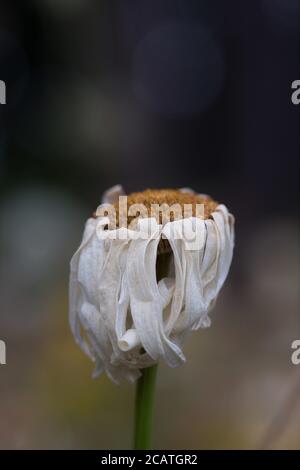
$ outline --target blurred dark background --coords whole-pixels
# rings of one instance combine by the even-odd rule
[[[75,345],[68,328],[67,303],[69,259],[79,243],[85,219],[95,210],[105,189],[120,182],[128,192],[151,187],[191,187],[225,203],[236,216],[236,248],[232,270],[213,315],[212,328],[194,334],[186,346],[187,364],[178,370],[160,368],[156,420],[155,448],[300,448],[300,402],[294,396],[300,381],[300,368],[291,363],[291,342],[300,338],[299,293],[299,106],[291,104],[291,82],[300,78],[300,4],[298,0],[223,1],[219,0],[58,0],[0,1],[0,80],[6,81],[7,105],[0,105],[0,336],[7,344],[7,365],[0,368],[0,448],[122,448],[131,446],[133,387],[127,384],[117,388],[104,377],[92,382],[92,366]]]

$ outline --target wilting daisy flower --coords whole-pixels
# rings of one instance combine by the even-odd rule
[[[209,313],[226,278],[231,264],[234,241],[234,219],[225,206],[217,203],[207,196],[197,194],[188,189],[174,190],[149,190],[129,195],[126,200],[128,210],[125,217],[121,217],[123,190],[119,185],[104,193],[103,201],[94,215],[87,221],[82,242],[71,262],[70,289],[70,322],[72,331],[77,342],[96,364],[94,375],[96,376],[105,371],[113,381],[118,382],[123,378],[133,381],[140,376],[140,369],[151,366],[162,359],[172,368],[186,361],[182,349],[183,341],[189,331],[210,325]]]

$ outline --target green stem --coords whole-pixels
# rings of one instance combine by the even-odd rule
[[[136,391],[135,414],[135,423],[134,446],[134,450],[149,450],[151,446],[152,423],[154,404],[154,397],[157,368],[157,364],[153,366],[141,370],[142,376],[138,379]]]

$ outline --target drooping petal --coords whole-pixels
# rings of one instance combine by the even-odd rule
[[[158,360],[159,357],[163,357],[170,366],[174,367],[184,360],[183,354],[179,346],[169,339],[165,333],[163,321],[163,301],[158,286],[156,276],[156,265],[157,249],[160,237],[161,227],[157,225],[154,218],[152,231],[149,237],[145,239],[138,239],[131,242],[128,255],[127,272],[128,281],[130,296],[130,304],[133,321],[142,345],[153,360]],[[149,227],[149,219],[141,219],[138,225],[142,231],[145,227]]]
[[[180,188],[179,191],[183,193],[194,194],[195,194],[195,191],[192,189],[188,187],[182,187],[184,188]]]
[[[106,256],[106,252],[104,240],[102,240],[97,236],[97,232],[100,226],[102,230],[105,223],[105,219],[97,221],[94,225],[94,230],[93,234],[86,245],[82,247],[78,262],[78,269],[77,273],[78,281],[82,289],[84,300],[92,304],[97,305],[98,301],[98,272],[102,269]]]
[[[227,208],[223,205],[219,205],[216,211],[212,213],[212,216],[216,225],[217,230],[217,234],[219,241],[220,250],[218,267],[217,280],[217,288],[219,292],[228,274],[232,259],[234,242],[230,224],[232,223],[228,213]]]
[[[186,259],[183,252],[184,250],[182,240],[174,235],[177,226],[180,221],[175,221],[167,224],[163,227],[162,234],[168,241],[171,248],[174,261],[174,288],[170,311],[165,324],[165,329],[168,335],[173,331],[175,326],[178,322],[179,316],[181,316],[181,322],[182,320],[182,312],[184,307],[185,291],[186,265]]]
[[[100,313],[106,326],[112,347],[113,353],[116,358],[120,356],[121,352],[118,343],[118,337],[116,331],[116,316],[118,309],[120,313],[119,297],[123,274],[125,270],[129,240],[107,239],[109,246],[108,253],[103,267],[98,274],[98,292]],[[125,321],[126,310],[123,310],[124,320]]]
[[[107,222],[105,218],[101,219],[89,219],[87,223],[82,242],[79,248],[73,257],[71,261],[70,292],[70,322],[72,331],[76,340],[87,355],[97,362],[99,371],[102,367],[109,368],[109,353],[111,347],[108,341],[108,335],[105,326],[101,321],[98,302],[98,285],[97,281],[98,273],[101,269],[104,263],[106,254],[103,240],[98,238],[97,231],[104,227]],[[81,325],[85,331],[85,339],[81,333]]]
[[[218,234],[216,225],[213,220],[205,220],[206,229],[207,233],[204,252],[204,255],[201,266],[201,274],[203,281],[203,289],[205,305],[207,310],[209,310],[211,302],[214,300],[218,292],[217,288],[218,286],[218,282],[217,278],[219,261],[220,255],[220,246]]]
[[[125,195],[125,193],[122,186],[120,185],[116,185],[104,192],[102,199],[102,203],[105,204],[113,204],[117,202],[120,195]]]
[[[134,348],[139,345],[140,345],[140,339],[137,333],[136,329],[128,329],[123,336],[119,339],[118,344],[121,350],[125,352],[126,352]]]
[[[174,293],[175,285],[174,279],[173,279],[169,277],[165,277],[158,282],[158,287],[162,303],[163,309],[168,305],[172,299],[173,293]]]
[[[205,225],[203,220],[192,217],[188,219],[184,219],[172,222],[165,226],[163,232],[168,239],[174,253],[175,269],[175,276],[176,276],[174,297],[171,310],[171,314],[167,325],[168,329],[171,326],[178,331],[193,327],[194,324],[199,322],[201,316],[205,315],[205,308],[203,298],[203,288],[200,270],[201,264],[203,257],[205,231]],[[174,300],[176,299],[175,294],[179,295],[181,303],[177,301],[177,306]],[[184,304],[181,300],[184,299]]]
[[[126,332],[127,317],[129,309],[129,292],[125,272],[122,273],[121,285],[120,290],[119,297],[116,309],[116,314],[115,329],[118,341],[119,342]]]
[[[205,304],[208,311],[213,307],[218,294],[227,276],[231,263],[233,251],[233,221],[225,206],[219,205],[216,210],[212,215],[213,219],[205,221],[207,233],[204,256],[201,268],[201,274],[203,279]]]
[[[187,268],[185,290],[185,308],[188,314],[188,327],[193,328],[196,324],[198,325],[201,320],[206,314],[206,308],[204,300],[203,286],[203,282],[201,274],[201,266],[203,255],[203,247],[198,250],[190,250],[186,249],[186,260]],[[198,220],[196,224],[200,223],[204,224],[204,220]]]
[[[102,320],[99,312],[91,303],[84,302],[80,308],[79,317],[81,323],[84,329],[94,352],[95,356],[97,360],[97,369],[99,370],[100,366],[106,370],[110,369],[110,354],[111,348],[105,325]]]
[[[82,338],[80,330],[80,325],[78,317],[78,311],[82,302],[81,297],[81,291],[80,286],[78,280],[78,268],[80,256],[83,249],[87,246],[90,239],[94,236],[96,227],[96,220],[91,218],[86,222],[86,224],[82,241],[78,249],[73,256],[71,260],[70,267],[69,294],[69,319],[71,330],[77,343],[79,344],[86,354],[90,356],[93,360],[93,354],[85,340]]]

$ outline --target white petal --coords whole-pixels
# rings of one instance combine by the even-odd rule
[[[174,293],[175,285],[174,279],[168,277],[161,279],[158,284],[158,287],[160,295],[163,308],[164,308],[169,304],[172,299],[173,293]]]
[[[118,202],[118,200],[119,196],[124,195],[125,195],[125,193],[122,186],[120,185],[116,185],[104,192],[102,199],[102,203],[114,204],[114,203]]]
[[[104,244],[104,240],[99,239],[95,231],[88,243],[82,248],[78,263],[78,280],[82,288],[85,300],[95,305],[98,303],[98,272],[102,269],[106,254]]]
[[[80,324],[78,318],[78,310],[82,301],[81,298],[81,289],[78,280],[78,266],[81,252],[88,243],[91,238],[94,234],[96,225],[96,220],[91,218],[87,221],[84,232],[82,241],[80,246],[71,259],[70,268],[69,295],[69,319],[71,330],[77,343],[78,343],[87,354],[93,358],[89,347],[82,337],[80,330]]]
[[[195,194],[195,191],[192,189],[188,187],[182,187],[184,188],[180,188],[179,191],[183,193],[194,194]]]
[[[79,317],[82,324],[87,335],[93,350],[96,354],[101,363],[108,368],[110,363],[110,355],[111,349],[105,325],[104,325],[99,312],[94,306],[86,302],[84,302],[81,307],[79,314]]]
[[[150,238],[145,240],[141,239],[132,241],[129,250],[127,268],[128,283],[130,295],[130,302],[132,318],[139,337],[144,348],[154,361],[162,357],[166,360],[167,364],[173,367],[185,360],[181,349],[173,342],[168,338],[164,330],[163,319],[163,304],[156,278],[156,265],[157,249],[159,241],[158,234],[154,232]],[[146,219],[140,221],[141,224],[147,223]],[[161,229],[157,225],[157,231]]]
[[[169,223],[163,232],[168,238],[174,254],[175,260],[175,268],[177,264],[176,281],[177,290],[182,298],[184,293],[184,310],[178,310],[178,305],[175,314],[173,304],[171,310],[171,315],[169,319],[168,326],[175,327],[176,320],[176,330],[182,331],[187,328],[191,328],[196,323],[206,314],[206,310],[203,295],[203,288],[200,267],[203,259],[204,243],[204,233],[206,233],[205,224],[203,220],[195,218],[189,218],[176,221]],[[196,242],[198,238],[199,243],[191,243],[191,236],[194,232]],[[184,276],[178,266],[178,265],[184,268]],[[195,248],[195,246],[200,248],[191,250],[190,247]],[[182,309],[182,302],[180,306]]]
[[[92,347],[92,348],[96,355],[96,366],[93,375],[96,378],[104,369],[112,381],[118,385],[122,379],[126,379],[130,381],[136,380],[140,374],[138,370],[133,370],[117,362],[114,364],[111,359],[112,351],[112,347],[109,336],[100,314],[91,304],[84,303],[80,313],[80,318]]]
[[[141,344],[140,339],[135,329],[130,329],[126,331],[126,333],[119,339],[118,343],[119,347],[122,351],[126,352],[134,348],[140,344]]]
[[[198,330],[200,328],[204,328],[202,329],[209,328],[211,325],[211,321],[208,315],[204,315],[206,316],[201,317],[198,322],[193,325],[192,329],[194,330]]]
[[[233,251],[233,219],[224,206],[220,205],[212,215],[214,220],[206,220],[207,236],[203,261],[201,268],[201,272],[203,280],[205,305],[208,311],[212,309],[218,294],[227,276],[231,263]]]
[[[129,292],[125,273],[123,273],[122,277],[119,297],[117,305],[115,327],[115,329],[118,341],[123,337],[126,331],[126,326],[127,318],[129,307]]]
[[[172,250],[174,258],[175,275],[174,288],[171,307],[170,313],[165,326],[166,332],[169,333],[172,331],[183,309],[184,305],[185,291],[186,265],[185,249],[182,240],[175,238],[172,234],[172,230],[169,229],[168,224],[166,224],[162,231],[164,235],[168,240]]]
[[[98,289],[100,312],[108,331],[114,355],[118,356],[120,352],[118,345],[118,340],[115,327],[116,323],[116,315],[119,305],[118,306],[119,295],[121,287],[122,277],[125,269],[127,256],[128,244],[128,240],[107,240],[110,244],[109,251],[105,260],[104,266],[99,274],[98,283]]]
[[[216,224],[213,220],[205,220],[207,234],[204,252],[204,255],[201,266],[201,274],[203,281],[203,290],[205,305],[207,310],[209,310],[212,301],[214,300],[218,293],[218,273],[220,253],[220,247]]]
[[[220,290],[227,276],[230,266],[232,260],[233,250],[233,231],[230,225],[233,222],[229,218],[228,212],[225,206],[222,205],[218,206],[216,211],[211,214],[215,222],[217,229],[217,235],[219,240],[220,248],[220,253],[219,258],[217,279],[218,281],[218,290]]]

